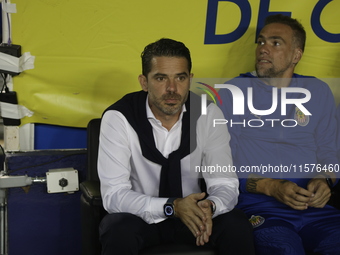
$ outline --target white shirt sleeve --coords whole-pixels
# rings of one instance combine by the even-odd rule
[[[236,173],[233,172],[231,150],[229,145],[230,137],[227,126],[223,121],[217,121],[214,127],[214,120],[225,120],[222,112],[215,104],[211,103],[207,109],[207,115],[199,118],[197,126],[198,130],[199,140],[201,139],[203,155],[202,165],[208,167],[209,171],[205,171],[203,174],[207,187],[207,191],[209,195],[208,199],[213,200],[216,205],[216,209],[214,217],[232,210],[238,202],[239,189],[239,182]]]
[[[162,205],[166,202],[167,198],[160,198],[143,194],[143,193],[132,190],[131,175],[132,168],[131,165],[131,144],[135,144],[130,140],[138,138],[132,135],[132,128],[129,124],[124,116],[119,111],[107,111],[102,118],[101,126],[100,139],[98,155],[98,173],[101,185],[101,191],[103,202],[103,206],[108,213],[119,212],[129,212],[142,218],[148,223],[156,223],[161,221],[165,218]]]

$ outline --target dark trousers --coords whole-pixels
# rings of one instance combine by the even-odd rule
[[[111,255],[120,254],[118,255],[130,254],[137,255],[139,251],[147,247],[154,246],[161,244],[189,244],[196,245],[196,239],[187,227],[177,218],[171,218],[156,224],[149,224],[137,216],[127,213],[113,213],[105,216],[100,225],[100,240],[102,244],[102,255]],[[213,219],[213,230],[208,244],[214,248],[222,255],[255,255],[252,231],[252,227],[245,215],[240,209],[235,209],[227,213],[220,215]]]

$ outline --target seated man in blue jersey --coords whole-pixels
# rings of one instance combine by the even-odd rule
[[[194,171],[193,166],[216,165],[232,165],[229,143],[230,137],[226,126],[215,127],[206,123],[212,123],[212,119],[224,117],[221,111],[214,103],[207,106],[207,115],[200,116],[199,106],[194,103],[200,103],[200,97],[188,91],[192,77],[190,52],[183,43],[169,39],[162,39],[146,46],[142,54],[142,74],[138,77],[143,90],[128,94],[107,109],[102,116],[98,161],[98,170],[104,207],[109,213],[102,221],[100,227],[100,238],[103,250],[102,254],[111,255],[138,254],[142,249],[161,244],[184,244],[213,247],[218,254],[225,255],[254,254],[252,227],[242,211],[234,208],[238,198],[238,179],[235,173],[226,173],[216,174],[202,173],[206,184],[208,196],[201,189],[199,183],[200,173]]]
[[[340,254],[340,210],[326,204],[330,198],[332,186],[337,182],[334,172],[339,170],[339,162],[337,158],[336,136],[337,126],[335,115],[336,109],[333,95],[327,84],[316,78],[295,74],[294,70],[303,55],[306,37],[305,30],[297,20],[279,14],[267,17],[265,24],[257,39],[255,66],[256,71],[243,74],[225,83],[219,91],[223,104],[220,105],[225,117],[231,136],[231,146],[234,164],[237,168],[240,181],[240,195],[238,205],[249,217],[253,216],[256,253],[262,255],[282,254],[287,255],[300,255],[309,250],[321,254]]]

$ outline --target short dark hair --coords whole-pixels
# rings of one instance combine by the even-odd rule
[[[142,61],[142,73],[145,77],[151,70],[151,61],[153,57],[159,57],[163,56],[170,57],[183,57],[187,59],[189,72],[191,71],[192,63],[189,49],[181,42],[166,38],[163,38],[155,42],[151,43],[144,48],[144,50],[141,55]]]
[[[304,51],[306,39],[306,33],[304,28],[300,22],[296,19],[291,18],[291,17],[280,14],[275,14],[277,15],[271,15],[267,17],[265,21],[265,25],[271,24],[274,23],[278,23],[282,24],[287,25],[292,29],[294,34],[294,38],[293,39],[295,44],[303,51]]]

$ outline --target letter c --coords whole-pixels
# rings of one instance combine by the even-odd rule
[[[321,13],[327,4],[328,4],[333,0],[319,0],[314,8],[314,9],[311,16],[311,26],[315,34],[321,39],[328,42],[336,43],[340,42],[340,33],[338,34],[334,34],[327,31],[322,27],[320,19]],[[335,15],[336,11],[334,11]]]

